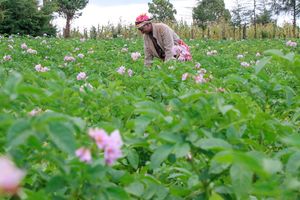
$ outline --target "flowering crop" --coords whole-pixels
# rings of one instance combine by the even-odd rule
[[[10,198],[31,199],[211,199],[299,199],[299,172],[297,162],[299,158],[299,93],[299,46],[286,46],[286,41],[280,40],[236,41],[186,40],[192,52],[192,61],[183,62],[174,59],[165,63],[155,58],[151,67],[143,67],[143,48],[143,43],[141,39],[132,38],[127,40],[120,38],[98,40],[19,37],[1,37],[0,48],[0,131],[0,155],[7,155],[0,158],[0,164],[4,170],[0,170],[0,195]]]

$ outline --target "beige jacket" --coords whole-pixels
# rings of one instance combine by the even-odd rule
[[[158,44],[162,49],[165,53],[166,57],[165,56],[165,61],[167,61],[171,59],[174,59],[172,51],[173,46],[178,44],[179,37],[170,27],[165,24],[161,23],[152,23],[153,31],[153,37],[156,38]],[[157,52],[149,35],[148,34],[144,34],[144,51],[145,57],[144,64],[147,66],[151,65],[154,57],[158,57],[159,59],[159,56]]]

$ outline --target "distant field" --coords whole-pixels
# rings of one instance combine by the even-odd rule
[[[121,199],[214,199],[299,199],[300,138],[299,133],[300,121],[300,46],[292,47],[286,45],[287,40],[208,41],[202,40],[194,40],[186,41],[191,48],[193,61],[189,62],[174,61],[163,63],[157,59],[151,68],[143,67],[143,44],[141,39],[131,39],[85,40],[74,39],[66,40],[54,38],[0,38],[0,154],[9,155],[20,168],[27,172],[22,184],[21,199]],[[123,141],[122,156],[109,166],[102,151],[88,134],[90,128],[100,128],[105,130],[108,134],[118,129]],[[88,163],[81,162],[74,152],[81,147],[87,147],[92,153],[92,161]],[[133,52],[139,52],[142,56],[135,61],[130,57]]]

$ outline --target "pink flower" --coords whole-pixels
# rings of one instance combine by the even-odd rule
[[[84,58],[84,54],[78,54],[79,59],[80,58]]]
[[[64,61],[68,62],[72,62],[75,61],[75,58],[71,56],[65,56],[64,59]]]
[[[29,48],[28,50],[27,48],[27,53],[32,54],[37,54],[37,51],[33,49]]]
[[[189,74],[188,73],[184,73],[182,76],[182,81],[185,81],[188,77]]]
[[[43,65],[39,64],[35,66],[35,70],[38,72],[46,72],[50,70],[48,67],[43,67],[41,66]]]
[[[28,113],[31,117],[32,115],[32,117],[37,115],[43,111],[39,108],[36,108],[34,109]]]
[[[140,57],[141,57],[141,54],[139,52],[135,52],[131,54],[131,58],[135,61]]]
[[[90,137],[94,139],[99,149],[104,149],[106,146],[108,142],[109,138],[109,137],[105,131],[106,130],[95,128],[97,129],[89,129],[89,133],[88,133]]]
[[[8,61],[12,60],[12,59],[11,55],[5,55],[3,58],[4,61]]]
[[[41,72],[43,67],[41,66],[43,65],[39,64],[35,66],[35,70],[39,72]]]
[[[16,167],[14,163],[11,160],[4,156],[1,156],[0,159],[0,193],[3,192],[9,194],[14,194],[18,192],[19,186],[21,181],[25,175],[25,172]]]
[[[200,74],[194,77],[196,83],[205,83],[206,81],[203,75],[204,74]]]
[[[107,145],[105,146],[104,153],[105,162],[109,165],[113,165],[113,164],[118,158],[122,157],[122,154],[121,147],[123,144],[120,134],[118,130],[116,130],[109,136]]]
[[[294,42],[290,40],[287,42],[286,41],[286,45],[292,47],[296,47],[297,46],[297,42]]]
[[[128,69],[127,72],[129,77],[132,77],[133,75],[133,70],[132,69]]]
[[[84,72],[80,72],[77,76],[77,80],[84,80],[88,77],[86,77],[86,73]]]
[[[201,64],[197,62],[195,65],[196,70],[197,69],[201,68]]]
[[[92,158],[90,150],[87,148],[82,147],[78,149],[75,152],[76,156],[81,160],[79,161],[90,163],[92,160]]]
[[[249,63],[245,62],[241,62],[240,65],[244,67],[249,67],[251,65]]]
[[[123,66],[122,66],[118,68],[117,71],[118,73],[122,75],[125,74],[126,70],[127,69]]]
[[[26,44],[27,43],[22,43],[21,46],[22,49],[26,50],[28,48]]]

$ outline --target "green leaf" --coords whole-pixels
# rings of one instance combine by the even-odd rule
[[[222,196],[221,196],[215,192],[212,192],[211,197],[210,195],[209,200],[223,200]]]
[[[152,155],[151,158],[151,162],[150,167],[151,169],[155,169],[159,167],[161,163],[165,160],[172,151],[173,149],[173,145],[164,145],[162,146],[157,149],[156,150]]]
[[[299,171],[300,165],[300,153],[299,151],[291,155],[286,165],[286,169],[287,173],[288,173],[294,176],[294,175],[297,176]]]
[[[141,182],[137,181],[130,184],[130,185],[125,188],[125,189],[127,192],[136,196],[139,197],[144,193],[144,186]]]
[[[284,53],[282,51],[275,49],[269,49],[271,50],[266,50],[264,53],[264,54],[269,55],[275,55],[279,57],[284,57]]]
[[[190,146],[188,143],[179,143],[175,145],[174,151],[176,155],[177,158],[180,158],[185,156],[191,151]]]
[[[57,147],[61,150],[71,155],[74,155],[76,148],[75,139],[72,131],[69,126],[65,123],[59,122],[50,122],[49,125],[49,131],[50,137]]]
[[[196,145],[203,149],[208,150],[222,150],[231,149],[232,147],[229,143],[222,139],[216,138],[210,138],[208,139],[201,139],[198,141],[197,141]]]
[[[5,84],[4,87],[4,91],[8,94],[9,94],[11,99],[15,99],[17,96],[16,92],[17,86],[21,83],[22,79],[23,78],[21,74],[17,72],[12,72],[12,73],[8,78],[8,79]]]
[[[135,132],[138,134],[142,134],[144,133],[146,128],[150,123],[152,120],[152,118],[150,117],[144,116],[140,116],[138,117],[134,120]]]
[[[122,188],[118,187],[109,187],[111,188],[107,188],[107,192],[108,192],[110,198],[108,199],[117,200],[119,199],[122,200],[120,199],[124,200],[128,200],[130,199],[127,193]]]
[[[255,73],[256,74],[258,74],[264,67],[271,59],[271,57],[264,57],[263,59],[259,60],[259,61],[256,65],[255,67],[254,65]]]
[[[131,166],[135,169],[137,169],[139,164],[139,156],[135,149],[129,149],[128,151],[127,158]]]
[[[55,192],[64,188],[66,184],[66,183],[63,177],[59,176],[55,176],[51,178],[47,184],[46,188],[44,189],[48,192],[46,193],[50,193]]]
[[[31,125],[29,121],[24,119],[22,119],[15,121],[15,122],[10,128],[8,131],[7,136],[7,145],[10,149],[11,148],[15,147],[26,142],[27,138],[32,135],[33,135],[33,131],[31,129]]]
[[[237,199],[247,199],[247,194],[250,192],[251,188],[251,184],[253,175],[254,174],[242,165],[236,164],[235,164],[231,166],[230,170],[230,174],[233,187],[234,190],[236,194],[239,198]]]

